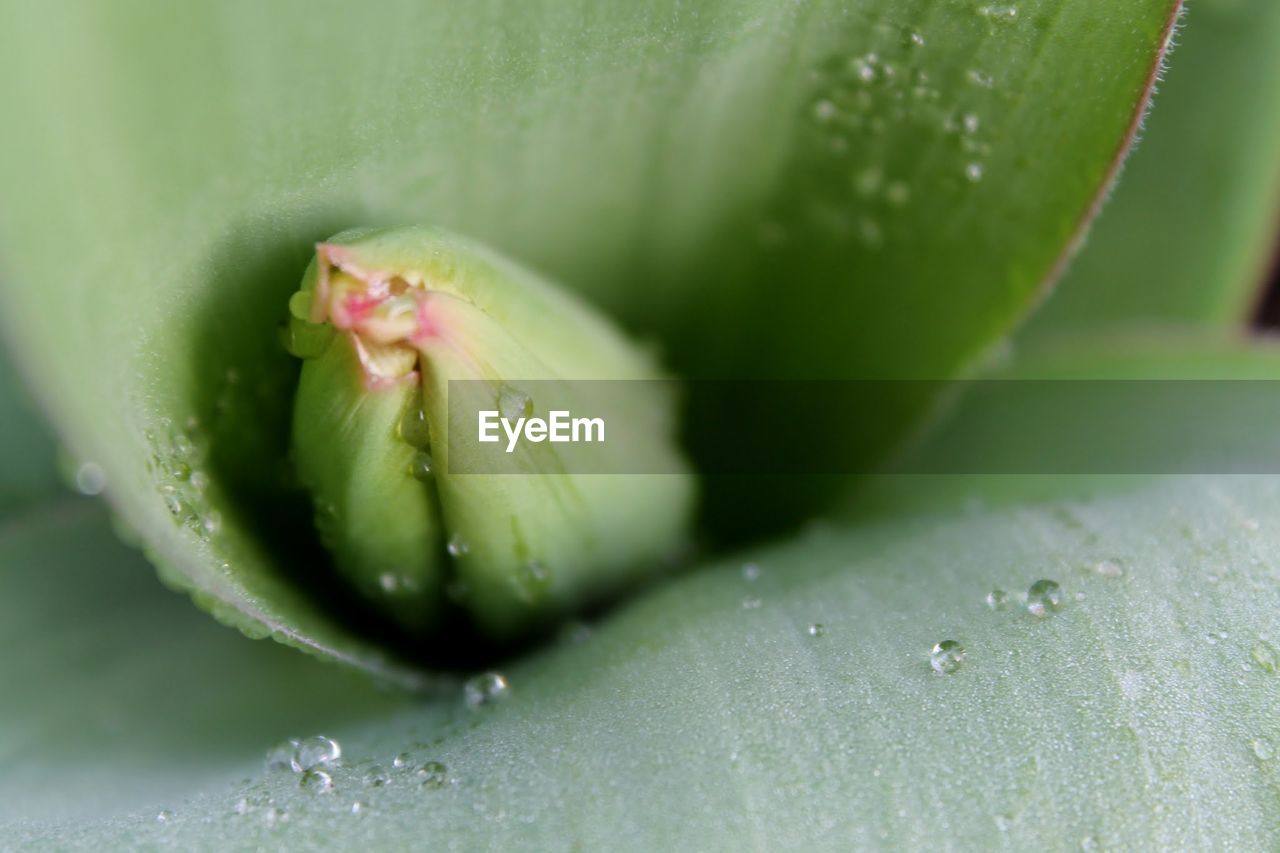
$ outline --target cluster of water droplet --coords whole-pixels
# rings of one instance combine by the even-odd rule
[[[951,188],[959,190],[985,180],[993,145],[981,115],[999,95],[995,76],[979,64],[956,68],[945,55],[930,52],[928,35],[917,29],[899,29],[881,21],[858,33],[875,48],[828,60],[813,71],[814,97],[807,107],[812,148],[802,167],[813,183],[808,219],[819,229],[855,238],[872,250],[882,245],[903,211],[923,192],[912,185],[941,166],[941,179],[931,190]],[[1002,35],[1021,21],[1017,5],[976,3],[971,9],[992,35]],[[774,220],[767,220],[758,231],[762,245],[772,247],[786,242],[787,232]]]
[[[420,395],[407,407],[400,420],[398,427],[399,438],[416,449],[411,465],[411,473],[419,482],[430,483],[434,474],[434,461],[430,452],[430,431],[421,397]]]
[[[1032,582],[1019,598],[1025,607],[1027,613],[1038,619],[1044,619],[1061,610],[1066,602],[1066,595],[1061,585],[1056,580],[1043,578]],[[934,646],[930,654],[930,664],[937,674],[953,674],[964,661],[965,651],[955,640],[944,640]],[[1105,559],[1091,565],[1090,572],[1100,577],[1112,580],[1123,576],[1123,569],[1117,560]],[[1005,590],[996,586],[985,595],[985,604],[991,611],[1004,611],[1013,597]],[[1078,591],[1073,596],[1077,602],[1085,599],[1084,591]]]
[[[311,802],[331,804],[353,815],[363,815],[374,810],[376,792],[383,788],[413,786],[429,792],[451,785],[453,780],[445,764],[437,760],[415,759],[411,752],[401,752],[391,759],[389,768],[374,761],[365,761],[349,766],[343,762],[341,746],[334,739],[318,735],[309,738],[288,740],[273,747],[266,753],[266,766],[273,774],[288,773],[296,777],[298,789],[317,798]],[[269,779],[245,792],[232,806],[233,814],[242,817],[256,817],[269,829],[288,823],[305,802],[292,797],[278,798]],[[353,790],[360,793],[348,803],[337,795]],[[166,810],[156,819],[164,821],[173,816]]]
[[[192,530],[203,539],[209,540],[219,532],[222,522],[221,515],[209,500],[210,479],[204,467],[208,451],[207,443],[198,419],[193,416],[180,427],[167,418],[160,421],[158,430],[147,431],[146,436],[152,450],[149,467],[158,484],[158,493],[175,522]]]

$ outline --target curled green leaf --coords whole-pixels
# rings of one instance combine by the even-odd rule
[[[440,625],[450,604],[461,605],[483,633],[505,640],[648,577],[665,566],[684,540],[694,501],[694,481],[675,446],[675,401],[651,358],[594,311],[526,270],[479,245],[439,229],[409,227],[388,230],[345,232],[320,245],[290,306],[289,348],[304,360],[294,411],[293,438],[297,468],[315,503],[317,531],[339,570],[364,597],[409,632],[420,633]],[[600,379],[625,382],[629,391],[611,409],[625,415],[627,450],[652,462],[640,473],[602,473],[568,465],[562,448],[548,443],[504,458],[500,468],[477,468],[463,441],[448,439],[476,426],[448,404],[451,382],[486,398],[496,412],[513,420],[547,411],[552,401],[537,399],[521,387],[556,387],[555,405],[599,399]]]

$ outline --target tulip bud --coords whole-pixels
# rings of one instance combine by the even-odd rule
[[[419,633],[439,624],[450,601],[463,607],[480,629],[495,639],[508,639],[653,574],[682,542],[694,502],[694,481],[674,444],[675,400],[660,375],[649,358],[607,321],[581,302],[491,251],[440,229],[412,227],[378,231],[346,232],[317,247],[316,257],[291,303],[290,347],[305,359],[294,412],[293,436],[298,473],[316,501],[318,530],[337,567],[362,594],[403,627]],[[468,400],[513,418],[545,413],[550,405],[609,411],[615,438],[606,450],[537,443],[507,456],[477,455],[475,410]],[[618,452],[652,462],[642,473],[615,473]],[[600,453],[601,469],[583,464]]]

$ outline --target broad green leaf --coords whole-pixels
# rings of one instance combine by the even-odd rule
[[[195,615],[185,600],[160,586],[143,558],[117,541],[100,504],[71,499],[0,523],[0,670],[0,768],[0,823],[100,819],[153,805],[178,792],[184,797],[204,789],[222,791],[260,759],[265,746],[299,729],[356,722],[406,706],[405,700],[376,692],[361,674],[300,656],[275,644],[254,643]],[[0,847],[12,845],[12,832],[0,836]]]
[[[361,628],[336,623],[325,603],[343,599],[310,537],[304,502],[288,483],[287,422],[296,369],[276,341],[277,328],[314,242],[347,226],[432,222],[474,237],[578,289],[666,348],[670,365],[685,376],[951,375],[1006,331],[1062,257],[1113,169],[1141,110],[1177,4],[1172,0],[1028,0],[1015,6],[883,0],[782,4],[760,0],[614,2],[318,3],[233,1],[159,5],[149,2],[6,4],[0,19],[0,104],[9,130],[0,146],[0,315],[74,453],[106,470],[109,497],[174,583],[191,589],[226,622],[399,678]],[[779,515],[801,496],[762,492],[740,505]]]
[[[1127,165],[1114,197],[1093,228],[1088,243],[1051,299],[1029,324],[1027,337],[1063,329],[1138,321],[1239,326],[1254,306],[1274,248],[1280,217],[1280,65],[1280,5],[1270,0],[1201,0],[1192,5],[1177,38],[1178,45],[1140,143]]]
[[[4,349],[0,346],[0,518],[6,517],[14,510],[57,494],[63,490],[57,479],[54,446],[32,400],[22,385]]]
[[[1280,525],[1280,478],[1183,478],[1124,497],[956,518],[820,530],[793,544],[742,554],[641,597],[578,640],[547,649],[509,667],[506,699],[468,711],[458,695],[411,704],[370,701],[356,714],[360,689],[302,659],[286,662],[217,632],[190,629],[181,610],[143,596],[119,600],[120,614],[99,606],[116,575],[99,576],[79,552],[62,561],[63,585],[55,588],[40,562],[69,549],[66,525],[29,534],[0,574],[5,625],[82,615],[68,632],[22,631],[28,657],[0,662],[21,700],[0,705],[0,731],[34,758],[7,774],[5,846],[62,849],[176,848],[501,849],[1080,849],[1273,849],[1280,841]],[[152,804],[110,817],[12,821],[41,791],[84,784],[90,767],[115,799],[126,791],[150,795]],[[306,788],[292,771],[262,771],[261,757],[278,736],[335,735],[345,748],[329,794]],[[1065,594],[1061,611],[1036,619],[1017,597],[1040,577],[1056,580]],[[160,729],[46,725],[52,720],[113,719],[116,709],[153,719]],[[962,643],[967,658],[952,675],[933,672],[929,649],[944,638]],[[162,796],[146,785],[157,761],[168,762],[171,783]],[[983,600],[997,586],[1010,592],[1006,609],[992,611]],[[45,749],[52,752],[37,786],[31,766]]]

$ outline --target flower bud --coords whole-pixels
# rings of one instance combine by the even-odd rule
[[[588,381],[661,379],[650,358],[586,305],[491,251],[440,229],[412,227],[379,231],[346,232],[321,245],[291,304],[290,347],[305,359],[295,407],[293,436],[299,475],[316,502],[318,532],[340,571],[369,599],[405,628],[420,632],[439,624],[450,601],[463,606],[479,629],[499,640],[513,637],[655,573],[682,543],[694,503],[694,481],[674,444],[675,402],[666,383]],[[546,412],[550,405],[610,413],[612,427],[626,441],[578,452],[571,465],[564,446],[545,442],[481,465],[475,442],[475,407],[461,405],[467,395],[511,418]],[[651,461],[653,473],[605,473],[618,449]],[[582,463],[601,453],[598,471]],[[450,389],[460,396],[449,406]]]

